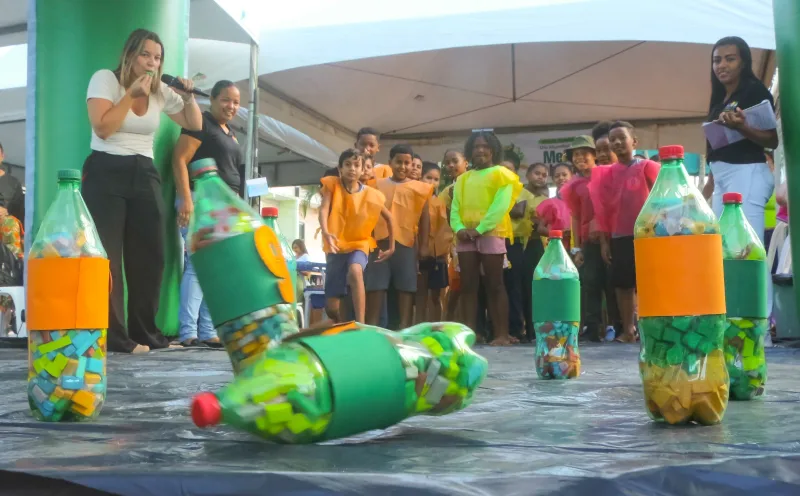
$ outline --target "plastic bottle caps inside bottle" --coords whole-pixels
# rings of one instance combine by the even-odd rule
[[[731,192],[723,194],[723,204],[741,204],[743,201],[743,197],[741,193],[735,192]]]
[[[549,238],[554,238],[561,239],[563,235],[562,231],[560,230],[550,230],[549,233]]]
[[[191,414],[193,422],[198,426],[202,428],[217,425],[221,420],[221,408],[218,400],[213,393],[202,393],[194,397],[191,408]]]
[[[261,216],[264,217],[278,217],[278,208],[276,207],[262,207],[261,212]]]
[[[680,159],[684,159],[684,147],[680,145],[667,145],[659,148],[659,159],[662,161]]]

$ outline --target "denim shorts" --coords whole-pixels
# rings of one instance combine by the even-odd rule
[[[340,298],[348,295],[348,275],[350,266],[356,264],[361,266],[363,271],[368,263],[368,256],[362,251],[356,250],[348,253],[326,254],[326,262],[325,293],[326,298]]]

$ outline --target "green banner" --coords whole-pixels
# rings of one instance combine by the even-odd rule
[[[581,320],[580,301],[580,284],[578,279],[569,279],[557,280],[542,279],[532,281],[532,301],[533,321],[538,322],[551,322],[558,321],[577,322]]]
[[[27,193],[29,197],[26,201],[26,243],[29,247],[49,206],[55,197],[57,188],[56,177],[57,170],[65,167],[80,168],[90,152],[91,127],[87,116],[86,93],[90,77],[99,69],[116,69],[126,38],[134,29],[143,28],[158,33],[164,45],[163,73],[183,76],[188,55],[189,21],[189,0],[85,0],[75,1],[53,0],[37,0],[29,3],[35,8],[35,21],[28,23],[29,52],[34,50],[34,56],[29,58],[28,86],[35,102],[33,109],[29,109],[26,141],[33,144],[26,158]],[[178,335],[179,290],[182,273],[183,253],[180,248],[174,205],[175,191],[172,169],[172,151],[181,129],[165,115],[161,115],[159,128],[155,135],[154,164],[160,174],[165,208],[163,222],[165,229],[165,264],[162,280],[157,325],[166,336]]]
[[[765,261],[749,260],[724,260],[725,290],[727,317],[734,318],[768,318],[770,313],[767,305],[768,273]]]
[[[202,288],[207,305],[215,327],[258,310],[286,302],[280,295],[278,287],[278,280],[267,268],[256,249],[254,233],[250,232],[231,237],[211,244],[191,255],[191,260]]]
[[[405,388],[406,374],[399,355],[387,338],[380,333],[372,331],[351,331],[335,335],[304,338],[300,341],[317,355],[329,375],[334,401],[332,418],[325,435],[326,439],[341,438],[369,430],[386,428],[405,419]]]

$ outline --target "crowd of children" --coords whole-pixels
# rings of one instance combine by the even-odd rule
[[[543,254],[550,228],[564,231],[563,242],[581,270],[584,338],[595,341],[604,340],[610,326],[615,326],[617,342],[636,342],[635,265],[633,247],[633,224],[658,174],[659,164],[633,155],[638,143],[633,125],[622,121],[598,123],[591,136],[578,136],[566,152],[567,161],[551,167],[536,162],[525,169],[525,186],[520,179],[521,159],[513,149],[505,149],[492,130],[474,130],[462,150],[449,149],[438,163],[424,161],[409,145],[397,144],[390,151],[388,165],[374,162],[380,147],[380,134],[369,127],[359,131],[354,148],[343,151],[337,167],[322,178],[320,222],[327,259],[326,312],[335,322],[353,319],[373,325],[404,328],[417,322],[448,320],[463,322],[493,345],[507,345],[534,339],[531,290],[534,270]],[[551,178],[557,194],[550,199],[548,183]],[[346,295],[348,306],[340,305]]]

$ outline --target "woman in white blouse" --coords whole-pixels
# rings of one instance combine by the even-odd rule
[[[187,91],[174,90],[161,82],[164,46],[157,34],[143,29],[131,33],[125,44],[117,70],[98,70],[90,80],[87,95],[87,106],[92,129],[91,146],[92,152],[84,163],[82,192],[110,261],[113,286],[110,298],[109,323],[107,344],[110,351],[137,353],[167,347],[169,343],[157,327],[155,320],[158,306],[164,261],[163,220],[164,207],[159,174],[153,164],[154,135],[159,126],[162,111],[183,128],[199,131],[202,127],[202,114],[190,91],[193,87],[192,80],[180,79]],[[125,317],[122,262],[123,254],[128,294],[127,327]]]

